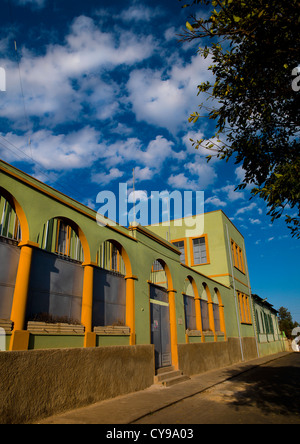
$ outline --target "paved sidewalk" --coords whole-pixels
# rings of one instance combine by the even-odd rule
[[[228,367],[193,376],[190,380],[168,388],[162,387],[158,385],[154,385],[145,390],[104,401],[82,408],[74,410],[47,418],[36,423],[41,424],[131,424],[148,415],[175,404],[180,401],[200,393],[214,386],[256,367],[281,358],[289,354],[289,352],[283,352],[278,354],[252,360],[245,363],[241,363]]]

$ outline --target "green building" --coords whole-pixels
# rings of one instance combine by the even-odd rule
[[[188,219],[171,221],[170,228],[160,224],[144,227],[136,225],[128,227],[98,225],[96,212],[6,163],[0,160],[0,327],[5,331],[6,349],[10,351],[121,346],[154,345],[155,369],[172,366],[190,375],[285,350],[278,327],[276,312],[271,305],[251,293],[244,237],[221,210]]]

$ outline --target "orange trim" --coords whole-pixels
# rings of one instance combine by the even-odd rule
[[[228,273],[224,274],[220,274],[212,275],[207,276],[210,278],[219,277],[228,277],[226,276],[232,277],[232,275]]]
[[[245,274],[245,269],[243,255],[243,251],[236,243],[232,238],[231,241],[231,251],[233,259],[234,265],[234,267],[238,269],[241,273]]]
[[[27,245],[23,245],[21,249],[17,273],[15,286],[12,306],[10,319],[14,324],[14,330],[24,330],[25,325],[26,307],[27,303],[28,293],[30,278],[30,274],[33,251],[32,247]],[[10,350],[14,349],[13,348],[13,341],[11,341],[10,346]]]
[[[217,213],[219,212],[225,216],[228,221],[237,231],[241,236],[244,240],[244,236],[242,234],[229,218],[224,212],[223,210],[219,209],[220,210],[215,210],[204,213],[204,215],[215,213]],[[189,218],[194,218],[197,216],[193,215],[195,216],[182,217],[174,219],[171,219],[170,222],[174,222],[178,220],[183,220]],[[157,224],[153,224],[154,227],[155,226],[161,226],[162,224],[162,222],[161,222]],[[146,225],[146,227],[151,227],[152,225],[150,224],[151,225]]]
[[[196,237],[189,238],[190,248],[191,262],[191,266],[195,266],[206,265],[210,264],[210,257],[208,243],[208,238],[207,234],[204,234],[204,235]],[[195,264],[194,261],[194,255],[193,240],[203,238],[203,237],[205,238],[206,254],[207,258],[207,262],[200,264]]]
[[[11,176],[16,178],[27,185],[39,191],[64,205],[69,207],[89,218],[94,221],[96,220],[97,212],[85,206],[79,202],[72,198],[49,186],[18,169],[12,166],[1,160],[0,163],[0,170]],[[107,225],[106,228],[113,230],[133,241],[138,242],[137,240],[128,234],[113,226]],[[13,172],[1,165],[1,163],[11,167],[25,176],[36,182],[44,186],[42,187],[33,183],[26,179],[20,175]],[[53,191],[68,199],[76,204],[81,206],[95,214],[93,215],[84,210],[79,208],[71,203],[67,202],[60,197],[51,192]],[[23,219],[22,215],[16,212],[20,221]],[[51,191],[46,190],[43,187],[46,187]]]
[[[144,227],[138,226],[130,226],[128,231],[136,231],[151,239],[167,248],[173,252],[179,255],[179,250],[175,247],[173,247],[171,242],[166,241],[159,236],[155,235],[155,234]],[[138,242],[137,238],[135,240]]]
[[[30,241],[22,241],[18,243],[18,247],[22,247],[27,246],[36,248],[40,248],[38,243],[37,243]]]
[[[240,256],[242,269],[244,274],[245,274],[245,268],[244,261],[243,252],[241,248],[240,251]]]
[[[181,263],[180,265],[184,267],[190,271],[191,272],[195,273],[203,278],[208,278],[215,283],[219,285],[221,285],[226,288],[230,288],[230,287],[224,284],[219,281],[217,281],[202,273],[194,268],[192,269],[191,267]],[[244,285],[246,285],[248,289],[248,287],[245,283]]]
[[[0,187],[0,191],[3,196],[9,203],[13,203],[13,206],[20,223],[21,229],[21,235],[24,240],[30,239],[29,228],[27,218],[23,209],[21,206],[12,194],[8,192],[5,188]],[[0,164],[0,168],[1,170],[1,166]]]
[[[213,333],[214,337],[214,341],[217,342],[217,338],[215,330],[215,326],[213,310],[213,303],[210,290],[207,284],[205,283],[202,284],[207,296],[208,311],[209,319],[209,323],[210,329]]]
[[[238,292],[238,298],[240,310],[241,322],[243,324],[252,325],[252,320],[250,307],[249,296],[240,292]]]

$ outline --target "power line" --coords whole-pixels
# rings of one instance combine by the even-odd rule
[[[18,67],[19,78],[20,88],[22,99],[25,122],[27,133],[29,135],[30,131],[30,122],[26,107],[26,103],[23,85],[21,68],[20,57],[18,50],[17,41],[18,40],[14,39],[14,51],[15,57]],[[13,12],[11,0],[9,0],[8,4],[9,6],[9,13],[12,26],[14,22],[13,17]],[[31,156],[33,160],[31,144],[31,139],[28,135],[28,139],[27,143],[30,148]]]
[[[0,134],[0,138],[4,140],[8,144],[15,149],[14,150],[10,148],[6,145],[0,140],[0,145],[4,148],[11,152],[22,160],[27,161],[23,158],[26,157],[32,161],[34,165],[36,171],[52,182],[53,182],[53,177],[49,173],[45,171],[43,165],[41,164],[26,153],[20,148],[13,143],[8,140]],[[59,181],[60,189],[64,191],[66,195],[77,195],[78,200],[86,200],[86,196],[81,195],[78,191],[74,191],[75,187],[73,188],[69,187],[69,183],[68,186],[60,177]],[[17,150],[18,152],[13,151]]]
[[[6,143],[0,141],[0,145],[5,149],[9,151],[19,158],[23,161],[27,161],[28,158],[34,165],[35,170],[44,177],[51,182],[53,182],[53,176],[46,172],[43,166],[37,161],[33,157],[32,145],[31,141],[30,132],[31,134],[30,125],[30,121],[29,116],[27,111],[25,94],[24,90],[21,65],[21,57],[18,50],[17,40],[18,39],[14,38],[14,53],[18,69],[19,76],[20,88],[22,99],[24,115],[25,119],[27,139],[27,144],[30,150],[30,155],[28,154],[22,149],[18,147],[0,134],[0,138]],[[86,200],[86,196],[81,195],[76,190],[74,193],[75,187],[69,187],[69,183],[67,186],[61,179],[59,181],[60,189],[64,191],[67,195],[77,195],[77,198],[82,201]],[[8,5],[9,11],[10,21],[13,27],[15,22],[13,16],[13,5],[11,0],[8,0]],[[6,145],[9,143],[10,147]]]
[[[26,126],[27,128],[27,132],[29,135],[30,129],[30,127],[28,114],[27,112],[25,98],[23,84],[21,70],[20,59],[18,51],[17,44],[16,40],[14,40],[15,51],[16,53],[16,58],[18,66],[19,77],[20,87],[22,98],[24,113]],[[28,136],[28,145],[30,146],[31,156],[33,159],[32,152],[30,136]]]

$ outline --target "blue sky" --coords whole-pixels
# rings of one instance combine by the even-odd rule
[[[207,164],[205,150],[194,150],[189,138],[213,138],[213,129],[208,119],[200,118],[195,126],[188,122],[189,115],[196,110],[201,100],[197,95],[197,85],[211,77],[208,68],[211,60],[202,60],[197,54],[197,44],[178,43],[178,36],[186,21],[188,13],[177,0],[147,1],[86,0],[82,3],[66,0],[2,0],[0,20],[0,66],[6,70],[6,92],[0,92],[0,157],[10,163],[87,205],[97,210],[96,196],[102,189],[117,192],[119,183],[128,183],[128,189],[132,189],[132,169],[135,168],[136,189],[149,194],[153,191],[205,191],[205,211],[223,210],[245,237],[252,290],[278,308],[283,305],[290,310],[294,319],[300,323],[300,313],[298,277],[299,273],[299,241],[292,239],[282,219],[272,224],[263,202],[258,199],[249,200],[249,190],[238,192],[233,191],[243,178],[242,166],[215,159]]]

